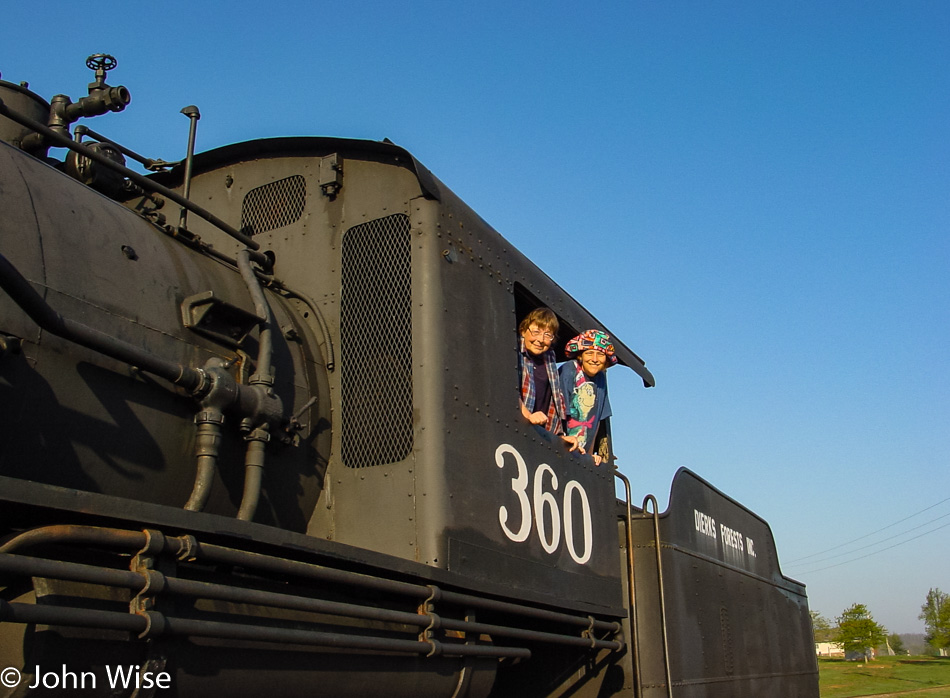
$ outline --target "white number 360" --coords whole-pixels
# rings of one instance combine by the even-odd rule
[[[521,454],[510,444],[501,444],[495,451],[496,466],[504,468],[507,454],[513,457],[518,473],[511,479],[511,488],[518,497],[521,512],[519,529],[513,532],[508,526],[509,513],[507,506],[500,506],[498,514],[501,527],[506,536],[514,542],[525,542],[532,531],[532,512],[539,540],[544,550],[550,554],[558,549],[561,539],[561,512],[553,492],[557,492],[559,484],[557,476],[549,465],[543,463],[537,467],[534,474],[531,500],[528,495],[530,482],[527,466]],[[573,560],[579,564],[585,564],[590,560],[592,549],[592,525],[590,505],[586,491],[578,481],[570,480],[563,490],[563,528],[566,547]],[[579,497],[582,510],[583,554],[577,554],[574,538],[574,508],[575,492]],[[544,491],[546,477],[549,481],[551,491]],[[550,520],[550,529],[545,527]]]

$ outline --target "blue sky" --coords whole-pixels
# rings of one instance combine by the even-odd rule
[[[207,2],[129,3],[85,15],[63,1],[44,6],[62,20],[43,47],[32,29],[42,16],[22,2],[6,9],[0,51],[2,79],[28,82],[39,94],[81,96],[91,76],[83,61],[90,53],[111,52],[120,62],[109,83],[128,85],[134,99],[125,114],[102,117],[90,126],[147,155],[177,160],[183,152],[189,124],[177,111],[189,103],[200,107],[199,150],[251,138],[285,135],[327,135],[391,140],[403,146],[645,358],[658,386],[646,391],[625,368],[610,370],[616,449],[639,499],[653,492],[664,506],[673,472],[684,464],[765,518],[772,526],[785,572],[807,583],[811,607],[831,619],[858,601],[892,632],[921,632],[917,614],[930,587],[950,588],[950,509],[950,240],[950,141],[950,4],[943,2],[696,2],[510,3],[382,2],[336,2]]]

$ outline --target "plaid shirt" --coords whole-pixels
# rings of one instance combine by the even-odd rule
[[[566,419],[567,415],[566,403],[560,387],[557,370],[555,352],[549,349],[543,356],[544,365],[547,373],[552,399],[547,409],[548,422],[544,425],[546,429],[556,434],[563,433],[562,421]],[[524,338],[520,338],[519,367],[521,378],[521,399],[528,411],[532,413],[538,411],[535,407],[536,400],[534,378],[535,363],[525,348]]]

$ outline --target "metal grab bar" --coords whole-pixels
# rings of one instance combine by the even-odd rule
[[[661,618],[661,632],[663,643],[663,654],[668,698],[673,698],[667,630],[667,621],[663,572],[662,565],[658,505],[655,496],[651,494],[644,497],[642,509],[644,513],[641,518],[651,517],[654,525],[654,537]],[[648,510],[648,506],[652,502],[652,515]]]
[[[634,698],[640,698],[642,694],[642,680],[639,650],[639,632],[637,614],[635,583],[635,574],[632,532],[633,520],[631,499],[632,495],[630,481],[614,466],[614,475],[624,483],[626,512],[625,525],[627,556],[628,582],[628,597],[629,615],[632,637],[628,642],[632,652],[635,678],[635,691]]]

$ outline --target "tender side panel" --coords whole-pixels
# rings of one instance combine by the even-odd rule
[[[780,574],[773,536],[767,523],[684,468],[674,479],[669,509],[658,518],[662,580],[657,573],[654,517],[645,515],[634,523],[637,604],[642,676],[645,697],[666,696],[666,666],[664,662],[663,600],[665,604],[665,642],[668,649],[669,671],[676,697],[726,698],[789,698],[818,696],[817,666],[811,638],[807,599],[802,585]]]

